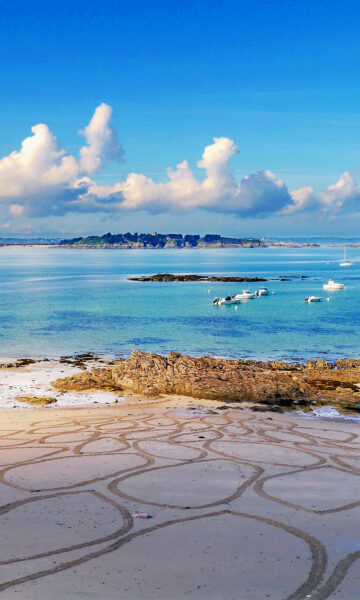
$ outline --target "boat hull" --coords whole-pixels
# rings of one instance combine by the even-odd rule
[[[244,300],[253,299],[255,295],[256,294],[249,293],[251,294],[238,294],[234,296],[234,298],[236,301],[240,301]]]
[[[334,291],[344,289],[344,285],[338,286],[325,285],[327,284],[323,285],[323,289],[330,291]]]

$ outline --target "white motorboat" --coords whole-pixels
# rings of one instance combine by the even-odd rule
[[[350,261],[346,259],[346,248],[344,248],[344,254],[343,261],[339,263],[341,267],[344,267],[353,266],[353,263]]]
[[[213,300],[213,304],[217,306],[224,305],[230,305],[237,304],[241,301],[240,300],[236,300],[234,297],[228,296],[227,297],[221,298],[216,298]]]
[[[332,279],[329,279],[327,283],[323,285],[323,289],[330,290],[337,290],[344,289],[345,287],[343,283],[333,281]]]
[[[236,299],[238,301],[250,299],[253,299],[255,295],[255,293],[253,293],[248,290],[242,290],[242,293],[240,294],[235,294],[232,299]]]
[[[313,296],[309,296],[304,299],[305,302],[309,303],[318,302],[322,301],[322,298],[320,297]]]
[[[269,290],[265,287],[263,287],[261,288],[255,292],[255,296],[265,296],[270,295],[270,294]]]

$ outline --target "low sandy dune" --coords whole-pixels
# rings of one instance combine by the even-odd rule
[[[305,419],[271,413],[260,413],[177,397],[163,397],[156,400],[126,399],[124,404],[100,408],[76,409],[47,408],[1,412],[0,445],[0,532],[0,598],[28,600],[74,600],[80,598],[103,600],[180,600],[188,598],[210,600],[265,600],[335,599],[358,600],[360,596],[360,432],[358,424]],[[135,512],[148,513],[152,518],[134,518]]]

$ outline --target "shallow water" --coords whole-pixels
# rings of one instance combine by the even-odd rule
[[[349,249],[347,255],[355,262],[353,267],[341,269],[342,248],[316,248],[153,250],[77,250],[50,248],[0,248],[0,357],[55,357],[76,352],[94,351],[108,355],[127,355],[135,348],[163,353],[173,350],[194,355],[205,354],[230,357],[304,359],[315,357],[329,359],[360,355],[360,310],[360,248]],[[241,303],[236,310],[234,306],[215,307],[212,303],[213,297],[236,293],[246,287],[254,291],[260,284],[200,283],[143,283],[126,281],[129,275],[153,274],[159,272],[218,274],[261,276],[268,278],[287,275],[294,278],[291,282],[271,281],[265,284],[275,294]],[[347,289],[331,293],[322,289],[322,285],[330,277],[345,283]],[[311,294],[322,295],[324,302],[317,304],[304,303],[304,297]],[[301,275],[306,275],[310,279],[300,280]]]
[[[297,411],[295,414],[304,418],[309,419],[318,419],[334,421],[343,422],[351,422],[360,423],[360,417],[357,413],[347,414],[341,413],[335,408],[331,406],[325,406],[313,409],[312,408],[311,412]],[[295,413],[286,413],[289,415],[293,415]]]

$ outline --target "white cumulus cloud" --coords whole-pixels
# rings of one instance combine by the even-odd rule
[[[102,165],[103,158],[114,160],[122,160],[123,152],[116,131],[110,126],[110,122],[112,115],[112,108],[108,105],[103,103],[96,108],[93,116],[88,125],[84,130],[79,132],[85,137],[88,145],[80,148],[80,156],[79,167],[82,172],[90,174],[96,173]]]
[[[181,211],[186,212],[200,209],[247,218],[263,218],[274,215],[284,216],[304,212],[316,212],[327,215],[342,213],[360,212],[360,187],[349,172],[345,172],[336,183],[317,193],[310,185],[290,192],[285,183],[269,170],[255,172],[237,181],[230,167],[229,160],[238,152],[234,141],[226,137],[216,137],[211,144],[205,147],[201,159],[196,163],[201,175],[195,175],[186,159],[173,168],[167,168],[167,181],[157,182],[142,173],[131,173],[123,180],[111,185],[99,185],[94,178],[108,160],[122,161],[123,151],[116,132],[111,125],[112,108],[103,102],[96,109],[88,125],[79,132],[87,142],[80,148],[78,158],[64,149],[45,123],[32,126],[32,135],[23,140],[21,148],[0,159],[0,204],[5,205],[11,217],[62,215],[70,211],[85,212],[115,212],[144,210],[150,212]]]
[[[88,143],[80,149],[80,159],[76,158],[61,147],[59,141],[45,124],[39,124],[31,127],[32,135],[23,140],[20,150],[12,152],[0,160],[0,203],[9,203],[11,215],[21,214],[23,210],[29,214],[43,215],[64,213],[67,209],[67,203],[71,203],[77,196],[85,191],[81,183],[81,176],[94,173],[99,170],[106,159],[120,160],[122,156],[122,150],[117,138],[117,134],[109,124],[112,113],[112,108],[104,103],[97,107],[89,124],[82,133]]]
[[[356,182],[354,178],[349,172],[345,172],[340,177],[338,181],[327,188],[317,193],[312,187],[304,187],[291,192],[292,202],[284,208],[283,213],[288,214],[307,211],[319,211],[324,214],[335,214],[360,213],[360,187]]]
[[[234,142],[227,137],[214,138],[213,143],[205,148],[201,160],[196,164],[200,169],[204,169],[205,176],[201,181],[195,177],[186,160],[178,164],[176,169],[167,168],[168,182],[156,183],[150,178],[140,174],[132,173],[122,182],[109,186],[100,186],[95,183],[89,185],[88,196],[98,200],[105,207],[104,201],[111,199],[113,205],[122,210],[146,210],[156,212],[166,210],[180,210],[187,211],[201,208],[214,211],[242,216],[263,216],[280,211],[290,202],[291,198],[285,184],[270,171],[262,171],[249,175],[237,183],[230,169],[228,161],[237,151]]]

